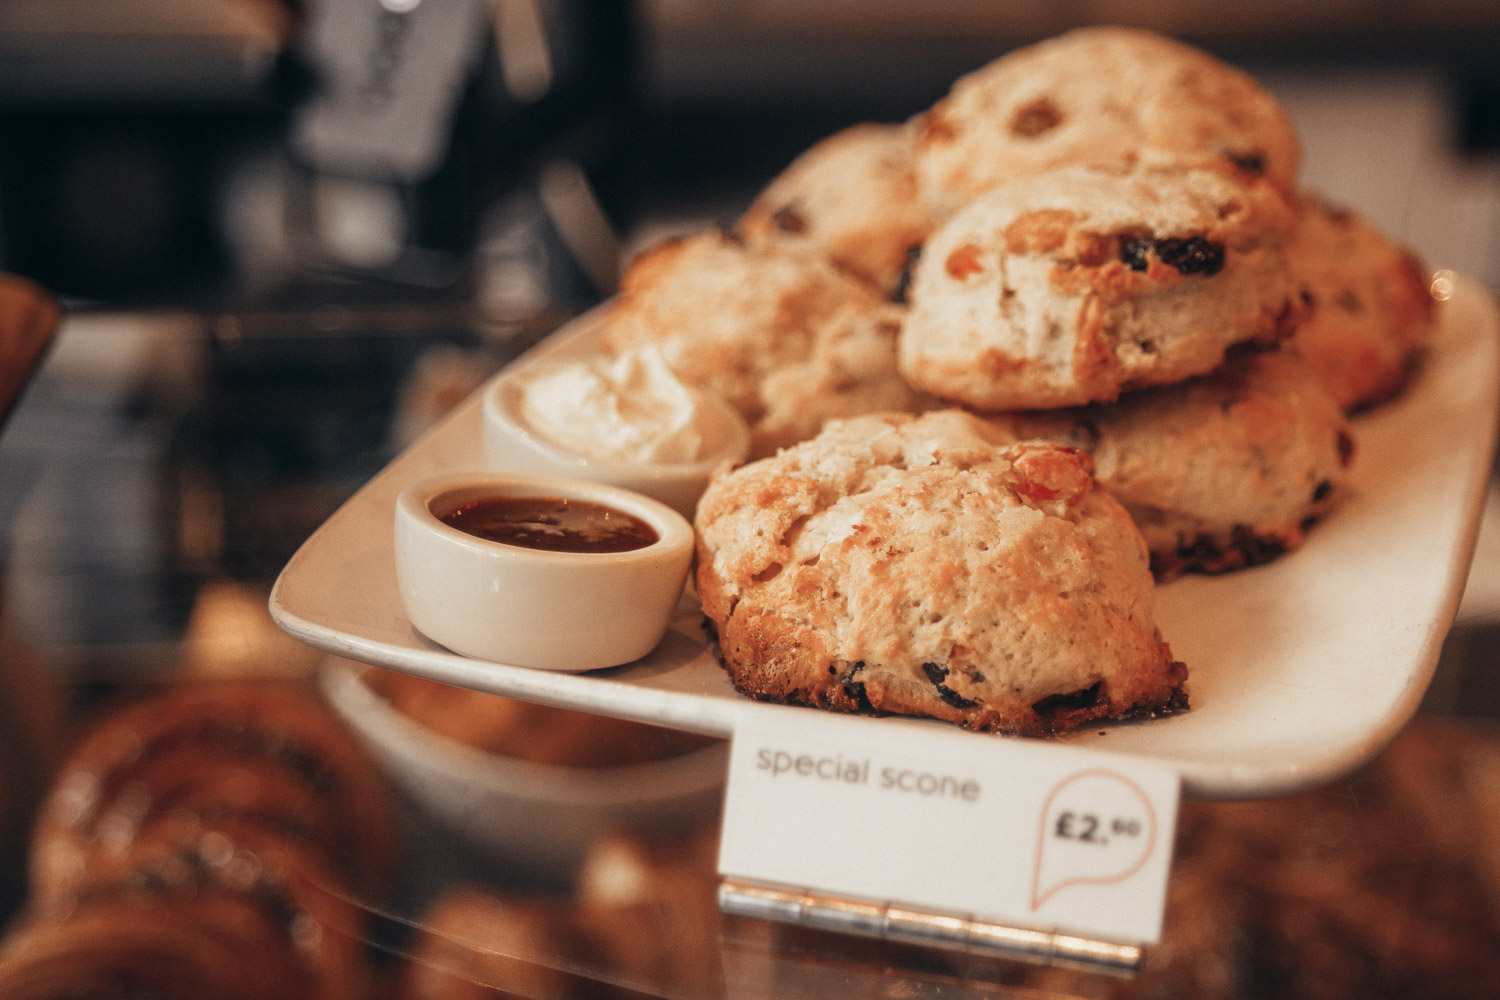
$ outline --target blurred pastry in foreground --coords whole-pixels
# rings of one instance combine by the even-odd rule
[[[1289,334],[1295,314],[1283,247],[1295,221],[1291,203],[1275,188],[1262,182],[1243,185],[1216,172],[1153,164],[1123,175],[1073,167],[1019,179],[994,188],[946,222],[927,243],[912,278],[909,315],[900,335],[899,368],[915,388],[969,407],[992,411],[1038,409],[1111,401],[1130,389],[1171,383],[1216,369],[1229,347],[1242,342],[1269,343]]]
[[[0,947],[0,994],[10,1000],[70,1000],[108,997],[135,1000],[326,1000],[317,993],[273,916],[247,897],[223,895],[201,899],[136,897],[81,906],[61,921],[27,923],[16,929]]]
[[[364,937],[368,913],[349,898],[356,891],[368,901],[382,899],[393,875],[395,818],[382,777],[344,728],[310,691],[294,682],[249,680],[178,684],[110,710],[91,724],[64,763],[33,830],[30,895],[24,920],[0,949],[0,996],[38,1000],[73,1000],[78,997],[225,998],[229,1000],[369,1000],[372,984]]]
[[[727,234],[712,231],[662,244],[635,259],[625,273],[619,295],[606,320],[603,338],[605,349],[617,352],[655,344],[676,376],[689,385],[716,392],[738,410],[752,428],[751,455],[763,455],[816,434],[826,419],[888,409],[909,410],[918,399],[896,369],[896,342],[905,312],[865,284],[815,257],[746,246]]]
[[[175,813],[132,842],[119,863],[89,870],[65,896],[55,886],[31,899],[23,924],[0,948],[0,996],[33,1000],[104,996],[179,998],[231,997],[249,1000],[367,1000],[373,986],[363,938],[366,913],[344,896],[336,881],[289,845],[252,830],[202,830],[185,814]]]
[[[1294,189],[1301,151],[1293,122],[1281,104],[1254,78],[1200,50],[1152,32],[1118,27],[1094,27],[1076,30],[1012,52],[957,80],[948,94],[919,119],[914,163],[920,194],[929,212],[942,220],[1000,182],[1069,165],[1090,165],[1116,170],[1129,167],[1140,154],[1160,153],[1189,164],[1232,170],[1248,178],[1263,177],[1287,191]]]
[[[384,779],[353,737],[313,694],[295,682],[227,681],[180,685],[111,712],[91,728],[67,757],[33,831],[31,868],[34,893],[44,896],[67,892],[98,865],[112,865],[143,831],[172,814],[186,814],[208,828],[228,822],[288,840],[309,855],[322,859],[341,880],[376,899],[386,890],[395,861],[394,811]]]
[[[395,1000],[489,1000],[498,994],[543,997],[720,996],[725,988],[719,958],[719,914],[716,901],[717,826],[709,825],[646,839],[623,833],[604,835],[588,850],[576,891],[569,895],[518,895],[469,885],[448,890],[421,918],[422,927],[398,976]]]
[[[1068,729],[1095,719],[1162,714],[1185,707],[1185,668],[1174,660],[1153,624],[1154,592],[1145,543],[1123,507],[1094,483],[1087,454],[1046,443],[1009,444],[1008,435],[968,414],[951,409],[922,415],[884,414],[831,423],[819,437],[715,479],[698,508],[697,590],[718,635],[723,662],[736,688],[751,697],[834,709],[931,716],[975,729],[1036,735]]]
[[[1405,387],[1433,330],[1435,311],[1428,271],[1412,253],[1388,240],[1371,222],[1350,211],[1333,207],[1312,195],[1301,198],[1299,222],[1288,248],[1289,264],[1306,312],[1292,341],[1313,372],[1344,409],[1352,410],[1389,400]]]
[[[718,824],[705,824],[650,838],[622,831],[599,838],[588,851],[580,870],[573,904],[576,920],[612,975],[628,983],[636,983],[654,992],[711,997],[723,990],[718,938],[721,918],[717,902]]]
[[[1297,357],[1284,350],[1236,352],[1220,371],[1182,383],[1130,393],[1114,403],[1050,412],[993,416],[993,422],[1021,438],[1044,438],[1091,453],[1096,481],[1126,507],[1147,542],[1156,578],[1166,581],[1187,570],[1220,572],[1263,563],[1301,546],[1308,531],[1336,502],[1354,455],[1354,437],[1339,407]]]
[[[891,298],[899,294],[911,260],[934,225],[918,201],[912,163],[912,134],[907,126],[866,123],[852,126],[823,139],[799,156],[759,194],[737,225],[737,230],[752,246],[776,246],[789,251],[814,254],[869,283]]]

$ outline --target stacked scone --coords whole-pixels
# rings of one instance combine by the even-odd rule
[[[1298,190],[1299,140],[1285,109],[1251,77],[1198,50],[1147,32],[1096,27],[1020,49],[957,81],[945,99],[904,125],[858,125],[815,145],[765,188],[732,233],[708,232],[654,249],[630,266],[603,339],[611,351],[657,345],[679,378],[723,393],[752,425],[754,462],[718,478],[699,504],[697,586],[736,688],[754,697],[854,710],[937,716],[975,729],[1051,733],[1097,719],[1177,711],[1185,706],[1184,673],[1153,625],[1153,584],[1186,571],[1223,572],[1264,562],[1297,548],[1337,501],[1355,451],[1348,413],[1399,393],[1421,352],[1433,319],[1421,267],[1366,223]]]

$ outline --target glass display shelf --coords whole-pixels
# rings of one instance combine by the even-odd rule
[[[33,918],[26,864],[40,802],[55,787],[71,746],[119,702],[224,679],[288,681],[324,701],[330,719],[350,719],[351,699],[364,699],[365,725],[351,727],[391,788],[397,863],[377,889],[325,888],[351,905],[328,913],[319,933],[346,943],[367,997],[396,1000],[467,996],[732,998],[861,996],[932,997],[1334,996],[1481,995],[1500,980],[1500,867],[1496,863],[1500,705],[1485,624],[1462,625],[1449,638],[1416,718],[1370,765],[1333,783],[1254,803],[1184,803],[1162,944],[1149,949],[1142,978],[1126,980],[721,916],[715,904],[714,845],[720,792],[711,775],[671,811],[629,788],[606,805],[574,801],[563,823],[544,768],[463,743],[396,709],[362,663],[336,660],[283,634],[266,611],[272,583],[295,549],[444,410],[556,323],[500,331],[441,318],[425,328],[404,313],[399,337],[370,314],[367,325],[237,321],[209,314],[77,314],[71,317],[1,433],[0,744],[5,754],[0,806],[7,864],[0,890],[12,942]],[[404,745],[370,722],[406,715]],[[934,830],[930,864],[961,866]],[[723,747],[711,741],[691,751],[707,761]],[[621,792],[620,772],[610,772],[600,785]],[[578,715],[585,739],[595,719]]]

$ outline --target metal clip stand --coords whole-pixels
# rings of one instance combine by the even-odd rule
[[[852,935],[1098,973],[1127,979],[1138,974],[1144,955],[1142,947],[1101,941],[1076,936],[1011,927],[977,920],[970,916],[943,915],[889,904],[883,905],[725,878],[719,886],[718,907],[727,914],[779,922]]]

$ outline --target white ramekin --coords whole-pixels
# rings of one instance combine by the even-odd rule
[[[663,503],[616,486],[555,477],[476,473],[439,476],[408,485],[397,498],[395,517],[395,553],[398,584],[411,623],[426,637],[462,655],[503,664],[561,671],[584,671],[627,663],[648,653],[659,643],[683,590],[693,550],[693,530],[683,516]],[[529,497],[558,496],[598,502],[640,518],[656,531],[659,540],[638,550],[615,553],[551,552],[485,540],[445,524],[440,518],[467,503],[498,496]]]

